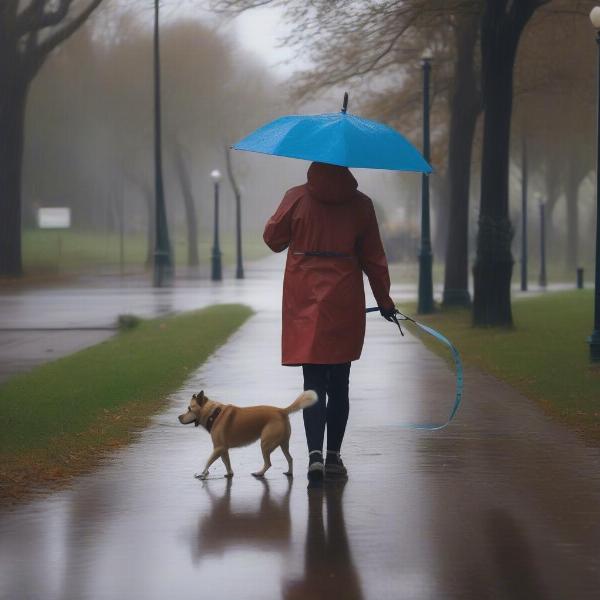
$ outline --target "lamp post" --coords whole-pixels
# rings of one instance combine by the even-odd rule
[[[210,176],[214,184],[214,228],[212,254],[212,262],[211,279],[214,281],[219,281],[222,279],[221,254],[219,244],[219,184],[221,180],[221,173],[217,168],[210,172]]]
[[[527,268],[528,264],[527,232],[528,190],[528,173],[526,136],[523,132],[522,139],[522,199],[521,250],[521,291],[527,291],[528,283],[528,275]]]
[[[237,258],[236,263],[236,279],[244,279],[244,273],[242,251],[241,211],[241,198],[242,188],[235,193],[236,205],[236,254]]]
[[[540,213],[540,266],[539,283],[540,287],[545,288],[547,285],[546,262],[546,238],[545,215],[545,203],[541,201],[541,198],[538,194],[538,198]]]
[[[233,170],[231,158],[231,151],[230,147],[226,147],[226,163],[229,180],[234,193],[236,208],[236,279],[244,279],[244,273],[242,251],[242,240],[241,217],[241,206],[242,186],[238,186]]]
[[[595,271],[595,291],[594,314],[594,327],[592,333],[588,339],[590,347],[590,359],[594,362],[600,362],[600,7],[594,7],[590,13],[590,19],[597,32],[596,40],[598,45],[597,107],[597,144],[596,167],[596,238]]]
[[[154,141],[155,167],[155,240],[153,261],[154,267],[153,281],[155,287],[161,287],[169,283],[172,277],[173,267],[168,231],[164,194],[162,168],[161,135],[161,109],[160,86],[160,51],[159,28],[159,0],[155,0],[154,5],[155,9],[154,30]]]
[[[430,232],[429,182],[428,174],[422,173],[421,228],[421,238],[419,256],[418,312],[423,315],[434,312],[432,273],[432,256]],[[422,62],[423,76],[423,155],[426,161],[430,162],[430,151],[429,94],[431,63],[431,58],[423,58]]]

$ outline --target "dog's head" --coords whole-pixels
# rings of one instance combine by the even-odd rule
[[[202,390],[200,393],[193,395],[186,412],[177,417],[182,424],[189,424],[194,423],[196,427],[201,423],[204,408],[208,399]]]

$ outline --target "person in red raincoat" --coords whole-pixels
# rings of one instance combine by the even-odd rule
[[[314,162],[308,168],[307,183],[288,190],[275,213],[266,224],[263,237],[266,244],[276,253],[288,249],[284,280],[282,310],[282,365],[303,366],[304,388],[317,391],[318,402],[304,411],[304,422],[309,453],[309,480],[322,480],[323,473],[346,476],[346,470],[339,456],[349,412],[348,388],[351,362],[360,358],[365,334],[365,299],[362,272],[366,274],[382,315],[389,320],[396,311],[390,295],[390,281],[387,262],[372,201],[357,189],[357,183],[347,167]],[[322,452],[326,425],[327,429],[327,462],[323,461]]]

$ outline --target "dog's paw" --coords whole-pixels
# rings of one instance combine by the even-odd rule
[[[202,480],[206,480],[208,477],[208,472],[204,472],[202,473],[198,473],[194,474],[194,477],[197,479]]]
[[[232,471],[231,473],[227,473],[223,476],[226,478],[233,478],[234,474]]]
[[[293,476],[293,472],[289,471],[284,472],[284,474],[286,477],[292,478]]]
[[[253,472],[252,475],[256,478],[264,478],[264,473],[258,472]]]

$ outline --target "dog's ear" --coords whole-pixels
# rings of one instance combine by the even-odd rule
[[[204,398],[204,394],[203,390],[197,394],[197,396],[198,400],[200,400]]]

